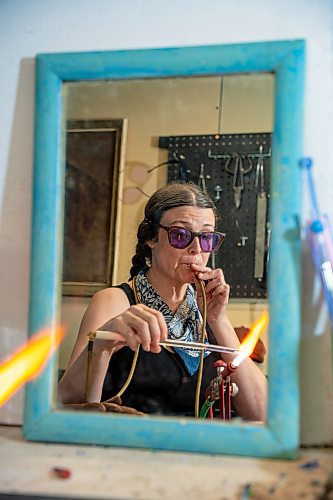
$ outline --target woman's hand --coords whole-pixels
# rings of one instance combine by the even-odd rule
[[[203,281],[206,282],[205,287],[207,306],[207,321],[211,324],[225,319],[226,309],[229,299],[230,286],[226,282],[222,270],[218,268],[213,270],[211,268],[202,266],[197,264],[192,264],[191,266],[197,278],[195,282],[197,293],[197,298],[199,307],[202,313],[203,302],[202,297],[202,291],[198,281],[198,279]]]
[[[126,311],[125,311],[112,319],[98,329],[114,333],[114,340],[120,342],[122,345],[127,344],[134,352],[137,348],[140,343],[145,351],[151,351],[158,354],[161,350],[159,342],[166,339],[168,335],[167,326],[163,314],[150,308],[143,304],[131,305]],[[114,341],[111,348],[115,348]]]

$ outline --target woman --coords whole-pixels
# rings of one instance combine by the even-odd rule
[[[227,317],[226,311],[229,295],[229,287],[226,283],[221,269],[211,269],[207,264],[211,251],[216,251],[225,236],[215,231],[217,212],[212,200],[194,184],[177,182],[166,185],[153,194],[147,203],[143,220],[138,229],[138,239],[130,273],[131,279],[135,277],[135,290],[139,303],[135,303],[132,289],[126,284],[105,289],[95,294],[84,316],[67,370],[59,384],[59,398],[64,403],[97,402],[117,393],[125,381],[130,369],[134,351],[141,345],[137,367],[132,381],[122,397],[123,403],[144,412],[155,413],[193,415],[196,382],[199,364],[199,352],[188,349],[162,348],[158,343],[170,337],[190,341],[199,341],[203,302],[199,279],[204,281],[207,304],[207,329],[210,334],[209,341],[224,346],[239,348],[239,340]],[[232,380],[239,386],[239,394],[233,398],[233,404],[239,416],[248,420],[261,421],[265,419],[266,405],[266,378],[249,357],[232,375]],[[103,330],[113,332],[113,341],[95,340],[93,348],[88,391],[85,395],[87,360],[88,331]],[[220,354],[205,352],[201,402],[209,381],[216,376],[215,361]],[[223,359],[228,362],[234,357],[223,353]]]

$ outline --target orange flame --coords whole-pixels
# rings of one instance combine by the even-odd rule
[[[35,335],[29,340],[6,360],[0,364],[0,407],[25,383],[38,376],[44,367],[49,358],[59,345],[64,335],[64,329],[61,327],[56,327],[53,329],[46,329]]]
[[[269,320],[269,315],[265,310],[260,317],[252,325],[250,330],[241,343],[239,349],[240,352],[232,362],[233,367],[238,367],[243,361],[247,357],[251,355],[255,347],[260,335],[263,331],[267,325]]]

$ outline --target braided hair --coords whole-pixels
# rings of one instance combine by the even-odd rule
[[[191,182],[175,181],[167,184],[155,192],[150,198],[145,206],[144,217],[138,228],[137,235],[137,242],[134,255],[132,258],[132,266],[130,270],[130,280],[139,273],[140,270],[148,266],[146,263],[147,259],[151,260],[152,254],[151,249],[148,245],[147,242],[157,237],[158,225],[162,217],[163,213],[173,208],[184,206],[191,206],[203,208],[211,208],[217,218],[217,210],[213,202],[209,196],[201,190],[199,186]]]

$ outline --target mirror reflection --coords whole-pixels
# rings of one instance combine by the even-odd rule
[[[70,331],[60,350],[59,363],[60,383],[57,399],[70,408],[81,408],[87,400],[89,409],[151,414],[216,417],[226,419],[239,416],[246,420],[261,421],[265,420],[268,339],[264,330],[252,353],[232,374],[230,362],[237,358],[239,346],[249,328],[267,307],[266,276],[269,253],[269,174],[271,134],[273,130],[274,75],[270,74],[213,77],[70,83],[64,85],[64,121],[66,132],[66,176],[62,321]],[[88,348],[88,332],[97,332],[97,337]],[[205,349],[188,347],[192,343],[208,344]],[[128,386],[124,389],[131,371],[135,372]],[[164,187],[168,181],[178,182],[170,187]],[[176,345],[178,341],[187,343],[187,347]],[[138,342],[142,346],[136,359]],[[222,359],[229,367],[220,366]]]

